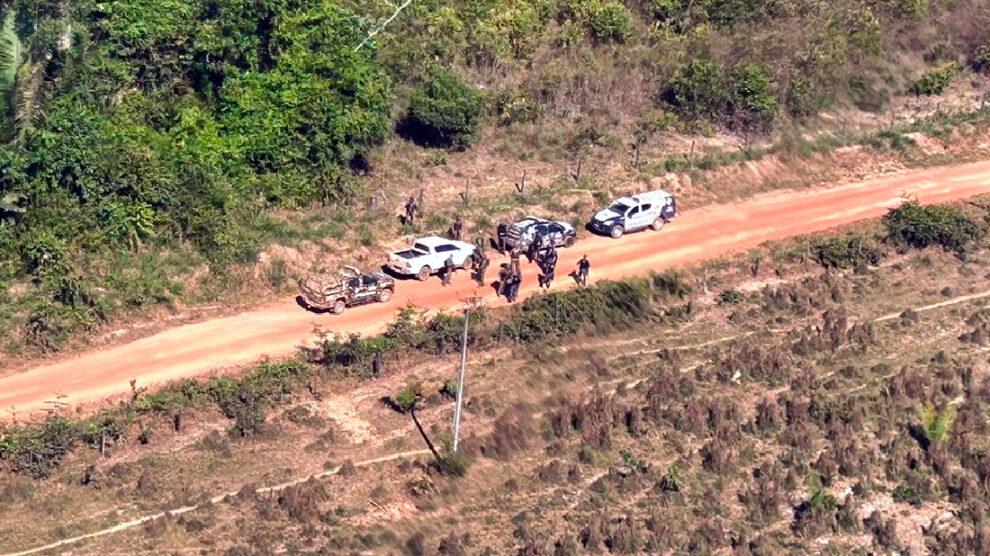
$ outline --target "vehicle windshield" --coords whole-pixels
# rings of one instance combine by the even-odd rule
[[[623,215],[629,210],[629,206],[626,205],[620,202],[616,202],[608,209],[618,214]]]
[[[430,249],[426,246],[421,243],[416,243],[413,245],[413,249],[427,254],[430,253]]]

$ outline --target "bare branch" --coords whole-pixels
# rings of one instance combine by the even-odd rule
[[[367,42],[376,36],[388,26],[401,12],[404,9],[411,4],[412,0],[403,0],[402,5],[396,5],[386,0],[383,1],[395,10],[392,15],[383,21],[369,32],[366,38],[355,48],[355,52],[359,51]]]

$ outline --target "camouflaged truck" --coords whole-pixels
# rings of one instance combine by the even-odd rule
[[[318,311],[329,311],[335,314],[340,314],[348,307],[375,302],[386,303],[394,294],[395,280],[382,272],[364,272],[352,266],[343,266],[335,273],[321,273],[310,276],[303,285],[301,299],[307,308]]]

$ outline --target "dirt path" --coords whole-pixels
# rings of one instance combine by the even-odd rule
[[[466,272],[457,274],[451,287],[443,288],[435,278],[427,283],[401,282],[391,303],[354,308],[342,316],[316,315],[300,309],[290,297],[251,312],[178,327],[130,343],[37,367],[0,379],[0,410],[17,412],[18,418],[44,409],[58,397],[66,404],[90,403],[129,392],[131,378],[141,387],[255,362],[264,355],[277,356],[291,354],[296,347],[310,341],[315,326],[333,332],[371,334],[381,332],[399,308],[410,302],[431,310],[457,309],[465,299],[479,295],[488,305],[501,305],[491,288],[477,288]],[[633,234],[619,240],[594,236],[582,238],[575,248],[561,252],[556,288],[572,286],[566,275],[584,253],[592,262],[591,280],[615,279],[642,274],[649,270],[690,263],[757,246],[765,241],[821,231],[864,219],[877,217],[909,195],[925,203],[946,202],[990,192],[990,161],[906,172],[814,191],[780,192],[729,205],[719,205],[686,212],[662,231]],[[522,295],[529,295],[537,290],[535,265],[525,265]]]
[[[73,537],[65,538],[49,544],[20,551],[3,554],[2,556],[25,556],[42,552],[52,551],[87,540],[113,534],[140,526],[150,522],[167,517],[173,517],[197,510],[206,504],[201,503],[159,512],[132,519],[104,529]],[[338,474],[341,469],[341,465],[332,469],[290,481],[266,487],[262,487],[255,490],[255,494],[265,494],[281,491],[313,479],[319,480]],[[430,454],[429,449],[400,452],[376,458],[354,463],[354,467],[366,467],[400,459],[416,457]],[[208,504],[219,504],[229,498],[233,498],[239,495],[240,491],[232,491],[209,498]]]

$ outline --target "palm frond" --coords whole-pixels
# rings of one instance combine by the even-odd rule
[[[12,124],[14,139],[15,143],[23,139],[25,133],[36,123],[37,113],[36,108],[43,98],[44,94],[42,88],[45,79],[44,64],[28,62],[19,71],[12,97],[12,107],[13,111]]]

